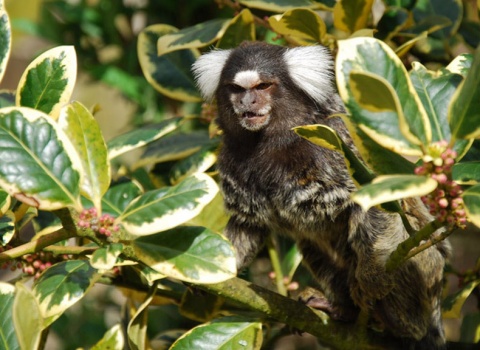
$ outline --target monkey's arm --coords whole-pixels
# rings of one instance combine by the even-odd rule
[[[269,233],[267,229],[241,220],[234,215],[229,220],[224,232],[226,236],[234,246],[236,252],[237,268],[239,271],[248,265],[253,259],[264,245],[265,239]]]

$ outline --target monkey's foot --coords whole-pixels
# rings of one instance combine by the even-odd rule
[[[299,301],[303,302],[306,305],[315,309],[320,310],[327,313],[333,320],[347,322],[351,322],[355,321],[357,314],[355,310],[350,309],[346,309],[333,304],[328,300],[322,292],[312,288],[306,288],[299,296]]]

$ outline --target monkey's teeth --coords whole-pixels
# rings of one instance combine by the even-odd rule
[[[253,112],[245,112],[244,114],[243,112],[243,117],[248,118],[261,117],[262,115],[257,114]]]

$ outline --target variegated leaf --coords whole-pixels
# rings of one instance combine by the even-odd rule
[[[480,227],[480,185],[476,185],[471,187],[465,191],[462,195],[465,205],[469,220],[478,227]]]
[[[108,270],[113,268],[117,264],[117,259],[123,250],[123,244],[119,243],[112,243],[107,245],[96,250],[92,255],[90,261],[91,266],[96,269],[101,270]]]
[[[366,28],[372,8],[373,0],[344,0],[336,2],[334,9],[334,24],[337,29],[350,33],[352,33],[363,28]]]
[[[0,348],[7,350],[19,349],[19,342],[15,330],[13,318],[13,307],[15,295],[15,287],[11,284],[4,282],[0,282]]]
[[[240,0],[239,2],[243,5],[247,7],[257,9],[274,12],[280,13],[297,8],[322,9],[330,9],[325,5],[316,1],[308,0]]]
[[[21,78],[17,89],[16,98],[16,102],[17,106],[22,106],[36,109],[50,115],[52,118],[57,119],[61,108],[64,104],[69,102],[76,80],[76,71],[77,67],[75,50],[73,46],[59,46],[44,53],[35,59],[26,69]]]
[[[256,36],[255,29],[254,18],[251,12],[247,9],[243,9],[238,15],[233,18],[225,29],[224,33],[217,43],[217,48],[228,49],[236,47],[244,41],[255,41]]]
[[[11,50],[11,29],[9,17],[5,9],[4,2],[5,1],[1,0],[0,3],[0,82],[2,81],[7,65]]]
[[[13,305],[13,322],[15,326],[15,330],[18,340],[21,349],[38,349],[40,344],[42,332],[45,328],[47,326],[41,314],[38,302],[32,292],[23,283],[16,283],[16,289]]]

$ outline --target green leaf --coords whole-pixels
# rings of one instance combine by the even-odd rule
[[[466,190],[462,195],[469,220],[478,227],[480,227],[480,185],[476,185]]]
[[[384,147],[395,152],[407,155],[414,155],[418,156],[422,154],[419,145],[429,145],[431,138],[431,130],[427,114],[410,80],[403,64],[393,51],[385,43],[373,38],[364,37],[339,41],[339,52],[337,56],[336,68],[337,84],[342,98],[351,115],[352,122],[370,137]],[[361,107],[354,97],[350,75],[351,71],[377,76],[386,80],[393,89],[403,110],[403,116],[391,111],[373,112]]]
[[[13,212],[11,211],[7,211],[4,215],[0,217],[0,246],[4,246],[10,242],[10,241],[13,237],[15,233],[15,216]]]
[[[214,19],[200,23],[196,25],[182,29],[174,33],[162,35],[158,40],[157,49],[159,55],[163,55],[170,52],[185,49],[198,48],[208,46],[220,38],[223,34],[230,21],[223,19]]]
[[[198,291],[188,287],[183,294],[182,297],[179,310],[181,315],[198,322],[206,322],[212,320],[219,312],[224,300],[219,296],[208,293],[198,293]]]
[[[0,82],[2,81],[7,65],[11,50],[11,29],[9,17],[5,9],[4,5],[3,0],[0,3]]]
[[[112,243],[107,245],[96,250],[91,256],[90,263],[92,267],[98,270],[109,270],[113,268],[117,263],[117,259],[124,249],[123,244],[119,243]]]
[[[433,72],[428,70],[421,64],[413,61],[410,76],[411,80],[426,111],[432,127],[432,142],[446,140],[450,140],[451,136],[450,129],[448,125],[448,117],[447,113],[449,104],[458,86],[462,82],[462,77],[457,74],[452,74],[447,71],[441,72]]]
[[[391,39],[394,36],[407,25],[407,21],[409,17],[409,13],[406,9],[399,7],[387,7],[377,25],[377,29],[378,31],[375,35],[376,38],[386,41]]]
[[[255,31],[254,19],[252,13],[247,9],[243,9],[239,14],[232,19],[226,28],[224,34],[217,43],[217,48],[224,49],[228,49],[236,47],[244,41],[255,41],[256,36]]]
[[[354,154],[333,129],[324,125],[309,125],[305,126],[297,127],[293,129],[297,134],[313,143],[326,148],[337,151],[343,154],[348,168],[353,178],[360,184],[364,184],[371,181],[375,176],[355,154]]]
[[[174,130],[183,122],[183,118],[177,117],[179,118],[170,118],[156,124],[149,125],[135,129],[127,133],[118,136],[110,140],[107,144],[108,148],[109,158],[112,159],[131,150],[136,149],[156,140]]]
[[[443,301],[442,306],[443,311],[441,315],[445,318],[461,318],[461,310],[466,300],[470,295],[475,288],[480,284],[480,280],[476,280],[472,281],[467,284],[462,288],[454,294],[450,295]]]
[[[4,90],[0,90],[0,108],[11,107],[15,106],[15,91]]]
[[[216,163],[217,157],[218,143],[212,142],[212,143],[204,146],[197,152],[186,158],[180,161],[173,166],[170,172],[170,179],[173,184],[177,183],[187,177],[196,173],[201,173],[206,171]]]
[[[451,61],[445,69],[451,73],[453,74],[457,74],[461,75],[465,78],[467,76],[468,72],[470,69],[473,61],[473,57],[475,57],[471,54],[460,54]]]
[[[472,313],[466,314],[463,318],[461,327],[460,332],[460,341],[465,343],[474,344],[480,342],[480,312],[475,312],[477,313]]]
[[[372,8],[373,0],[342,0],[335,3],[333,15],[334,19],[334,26],[338,29],[350,33],[354,32],[361,29],[366,28]]]
[[[117,324],[111,328],[105,333],[104,337],[91,348],[91,350],[123,350],[125,346],[125,341],[121,324]]]
[[[421,196],[430,193],[437,187],[438,183],[429,177],[410,175],[387,175],[385,176],[380,176],[374,179],[371,184],[363,187],[356,192],[352,194],[353,201],[360,205],[365,211],[374,206],[380,204],[404,198]]]
[[[76,80],[76,71],[77,67],[75,50],[73,46],[59,46],[44,53],[35,59],[26,69],[21,78],[17,89],[16,98],[16,102],[17,106],[22,106],[36,109],[48,114],[55,120],[58,116],[61,108],[65,103],[69,102]]]
[[[144,166],[168,161],[177,160],[187,157],[200,150],[202,146],[210,144],[212,142],[209,137],[207,131],[194,131],[194,132],[171,135],[167,137],[157,140],[149,145],[144,153],[141,157],[140,160],[135,163],[134,169]]]
[[[374,74],[358,72],[353,70],[350,73],[350,84],[352,95],[360,106],[368,111],[375,112],[390,111],[394,111],[404,119],[402,110],[395,92],[389,83],[384,79]]]
[[[463,12],[463,8],[461,0],[418,0],[412,11],[414,21],[421,24],[421,22],[427,21],[432,17],[431,23],[439,23],[439,18],[446,18],[451,23],[447,27],[434,33],[432,37],[444,39],[453,35],[458,29],[462,20]],[[415,27],[411,30],[415,31]]]
[[[268,22],[274,31],[281,35],[294,38],[294,40],[301,44],[305,45],[322,42],[326,33],[326,24],[317,13],[309,9],[300,9],[296,8],[288,11],[282,14],[269,17]]]
[[[303,257],[301,253],[296,244],[293,244],[282,259],[282,270],[285,276],[288,276],[289,279],[292,279],[295,272],[300,265],[302,261]]]
[[[134,199],[139,196],[142,192],[139,186],[134,182],[126,182],[122,183],[118,183],[111,186],[105,194],[102,199],[102,212],[110,214],[115,217],[119,216]]]
[[[201,212],[201,213],[189,221],[188,220],[188,225],[201,226],[208,228],[215,232],[222,232],[226,226],[229,218],[225,210],[223,197],[220,191],[215,197]]]
[[[164,275],[187,282],[196,283],[217,283],[236,276],[236,265],[235,256],[232,246],[224,237],[205,228],[193,226],[186,226],[176,228],[153,235],[141,237],[132,242],[132,246],[137,257],[148,266]]]
[[[186,49],[159,55],[157,51],[157,41],[167,35],[172,35],[178,32],[177,28],[164,24],[156,24],[146,28],[138,35],[137,50],[140,65],[147,81],[159,92],[171,98],[183,101],[200,101],[201,97],[196,87],[195,81],[191,70],[191,66],[194,62],[199,54],[196,50]]]
[[[32,292],[38,301],[41,314],[47,326],[60,317],[63,312],[81,299],[101,275],[91,266],[88,261],[82,260],[71,260],[58,263],[44,271],[34,285]]]
[[[15,292],[15,287],[8,283],[0,282],[0,316],[1,314],[0,323],[0,349],[10,350],[19,349],[19,343],[15,331],[13,319],[13,308]]]
[[[122,225],[130,233],[136,235],[146,235],[166,230],[181,224],[193,218],[214,198],[218,191],[218,186],[213,179],[204,174],[200,173],[187,178],[175,186],[167,187],[157,190],[147,192],[130,204],[122,215],[118,217],[116,221]]]
[[[42,332],[46,326],[42,317],[37,300],[29,289],[22,283],[17,283],[15,296],[13,304],[13,321],[18,341],[21,349],[39,349]]]
[[[480,182],[480,161],[474,161],[470,162],[464,162],[455,164],[452,169],[452,178],[458,183],[465,185],[472,185]]]
[[[449,123],[453,138],[460,138],[467,139],[480,137],[480,45],[476,50],[472,65],[464,81],[462,82],[454,95],[449,107],[448,116],[449,114]]]
[[[238,2],[249,8],[251,8],[274,12],[280,13],[297,8],[323,9],[328,9],[328,7],[320,3],[314,1],[308,0],[241,0]]]
[[[80,158],[81,171],[84,176],[81,185],[81,193],[91,200],[99,213],[101,212],[101,201],[102,197],[107,190],[110,184],[110,165],[107,155],[107,148],[101,131],[97,122],[89,110],[79,102],[74,102],[62,108],[58,123],[72,143]]]
[[[147,334],[148,308],[154,297],[157,289],[157,284],[154,284],[151,288],[149,293],[143,303],[138,307],[137,312],[133,316],[130,321],[127,328],[129,348],[132,350],[141,350],[146,349]]]
[[[262,326],[261,322],[256,322],[243,319],[236,317],[224,317],[213,321],[207,324],[198,326],[183,335],[172,345],[171,350],[188,350],[192,349],[213,350],[244,349],[260,350],[263,341]]]
[[[46,115],[42,112],[20,107],[15,108],[0,109],[0,154],[2,154],[2,161],[0,165],[0,185],[10,194],[16,198],[32,206],[45,210],[53,210],[68,206],[72,206],[80,210],[79,192],[80,174],[78,170],[80,162],[76,153],[63,131]]]

